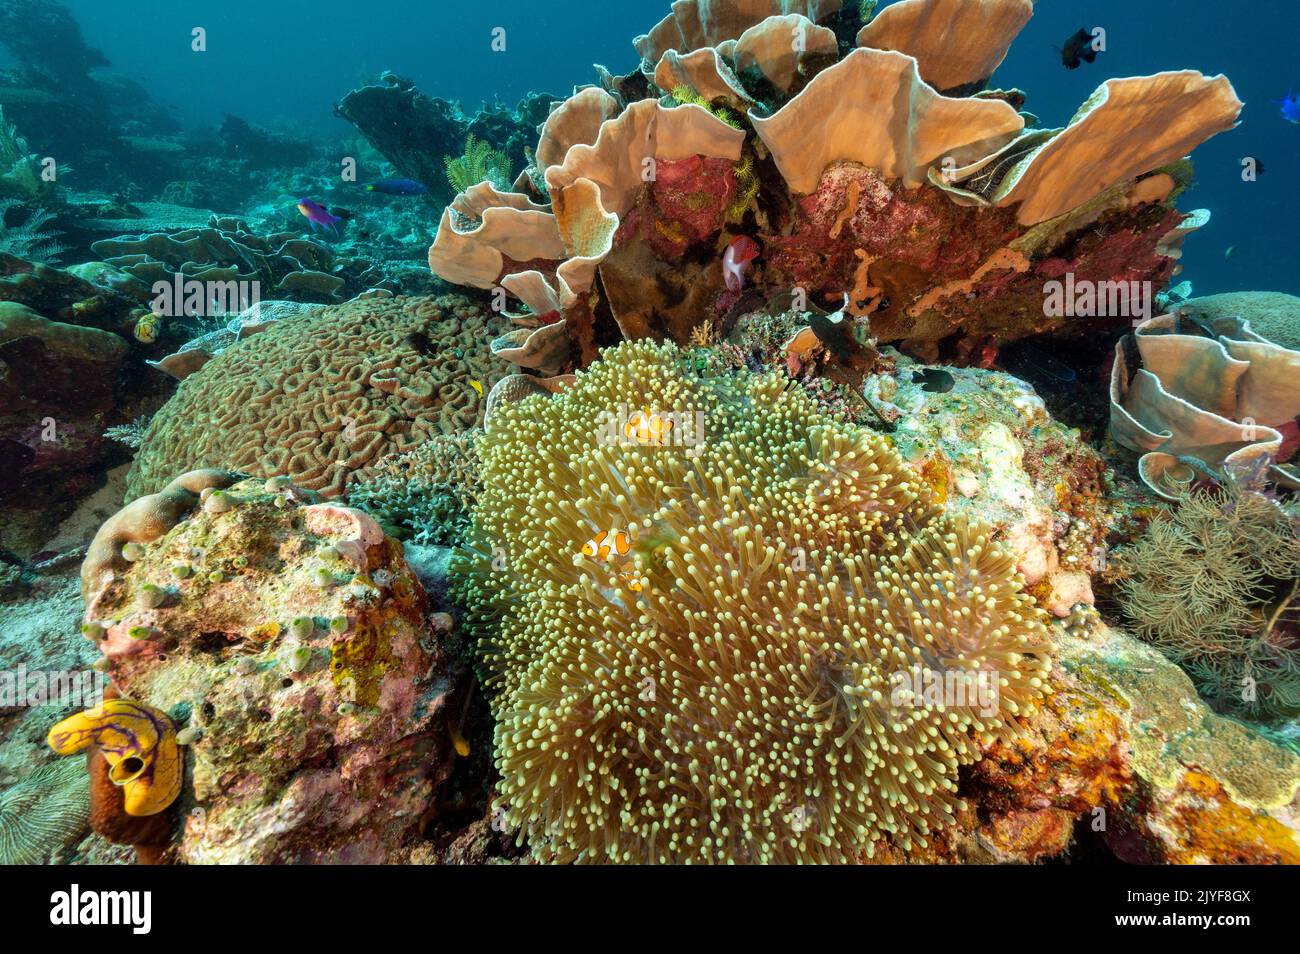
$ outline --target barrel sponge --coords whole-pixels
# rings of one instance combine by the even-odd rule
[[[871,856],[884,838],[905,849],[923,846],[958,810],[957,773],[995,739],[1007,738],[1047,691],[1048,638],[1042,614],[1023,591],[1011,556],[990,540],[987,529],[946,515],[881,435],[831,421],[780,375],[696,376],[684,351],[643,341],[613,348],[555,397],[534,396],[496,410],[479,445],[484,486],[467,549],[454,561],[470,624],[479,631],[495,716],[500,817],[544,860],[619,863],[844,862]],[[995,682],[1001,704],[977,706],[895,693],[901,673],[960,672]],[[584,543],[611,529],[629,534],[626,556],[583,553]],[[626,408],[661,421],[652,440],[619,425]]]
[[[257,335],[224,351],[182,381],[173,397],[152,420],[128,479],[129,498],[158,491],[175,473],[207,467],[234,469],[258,477],[288,476],[298,486],[335,498],[353,481],[367,477],[373,464],[385,455],[411,449],[434,435],[459,432],[475,425],[481,400],[472,380],[487,388],[513,368],[492,356],[487,343],[509,325],[457,295],[424,297],[359,300],[275,322]]]

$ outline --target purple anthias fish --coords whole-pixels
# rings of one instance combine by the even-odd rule
[[[307,198],[301,198],[296,207],[302,215],[308,219],[311,228],[314,232],[318,227],[328,228],[336,233],[339,231],[339,224],[344,220],[340,217],[330,214],[326,208]]]
[[[1280,105],[1280,110],[1283,118],[1292,123],[1300,123],[1300,103],[1293,92],[1289,91],[1284,99],[1273,101]]]
[[[426,194],[428,190],[422,183],[413,180],[397,178],[398,179],[381,179],[366,186],[366,190],[391,195],[409,196]]]

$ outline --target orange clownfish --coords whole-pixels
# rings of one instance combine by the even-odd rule
[[[608,531],[601,531],[583,545],[581,551],[586,556],[606,560],[614,556],[623,556],[627,554],[631,545],[631,533],[612,529]]]
[[[631,415],[624,426],[624,433],[627,438],[643,445],[654,446],[662,446],[674,425],[673,421],[650,411],[647,406],[640,412],[636,412]]]
[[[582,554],[590,558],[611,561],[624,557],[630,552],[632,541],[632,527],[625,532],[612,529],[598,533],[584,544],[581,550]],[[618,576],[629,591],[639,594],[644,588],[634,566],[629,561],[619,569]]]

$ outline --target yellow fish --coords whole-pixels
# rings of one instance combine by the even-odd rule
[[[629,551],[631,544],[631,533],[613,529],[606,531],[601,531],[583,545],[581,551],[586,556],[608,561],[613,555],[624,556]]]
[[[448,727],[450,736],[452,740],[454,749],[458,756],[465,757],[469,755],[470,751],[470,746],[468,742],[462,734],[459,727],[450,723]]]
[[[477,393],[480,398],[483,396],[483,386],[481,382],[471,379],[469,383]]]
[[[138,320],[134,328],[134,335],[137,340],[143,343],[150,344],[157,340],[161,327],[161,318],[152,312],[145,312]]]
[[[60,721],[48,732],[47,743],[58,755],[69,755],[95,745],[108,763],[110,781],[123,788],[125,812],[132,817],[154,815],[167,808],[180,793],[183,771],[175,724],[166,713],[149,706],[119,698],[107,700],[95,707]]]
[[[651,412],[647,405],[642,411],[633,413],[624,426],[624,434],[628,439],[647,446],[663,446],[666,438],[674,425],[673,421]]]
[[[468,716],[470,705],[474,695],[475,683],[471,680],[459,718],[455,723],[448,719],[448,731],[453,744],[454,750],[460,758],[470,755],[471,747],[463,733],[463,728]]]

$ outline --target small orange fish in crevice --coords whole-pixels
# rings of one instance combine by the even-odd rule
[[[471,747],[462,732],[467,719],[475,688],[473,677],[471,675],[470,684],[458,719],[455,723],[448,721],[448,731],[456,754],[461,757],[470,755]]]

